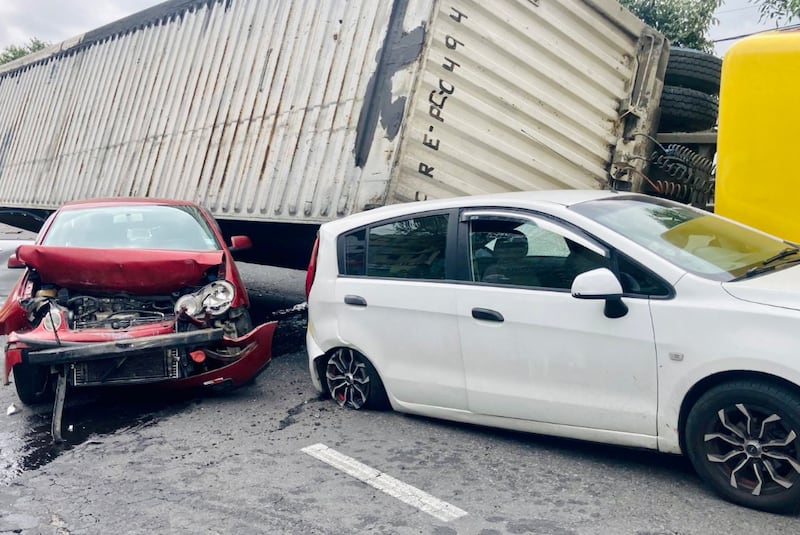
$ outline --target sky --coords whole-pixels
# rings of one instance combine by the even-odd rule
[[[162,0],[0,0],[0,50],[10,45],[21,45],[27,43],[31,37],[36,37],[54,44],[157,4]],[[775,21],[759,22],[758,7],[747,0],[725,0],[724,4],[717,10],[716,16],[719,22],[710,29],[709,35],[710,39],[722,39],[774,27]],[[716,44],[715,50],[720,57],[734,41],[724,41]]]
[[[10,45],[24,45],[33,37],[55,44],[152,6],[161,3],[162,0],[0,0],[0,50]]]
[[[748,0],[725,0],[722,6],[718,8],[715,14],[717,21],[710,29],[708,35],[711,40],[715,40],[715,55],[722,57],[724,53],[736,40],[726,40],[733,37],[774,28],[778,25],[796,24],[800,21],[775,20],[759,21],[759,6]]]

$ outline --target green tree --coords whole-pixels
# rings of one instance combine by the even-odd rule
[[[712,44],[706,37],[708,29],[715,20],[713,15],[716,8],[725,3],[725,0],[619,0],[627,8],[645,22],[665,35],[674,45],[708,51],[712,51]],[[759,5],[760,16],[761,20],[800,17],[800,0],[748,0],[753,4]]]
[[[759,4],[761,20],[768,19],[778,19],[800,17],[800,0],[750,0],[751,3]]]
[[[21,46],[13,45],[7,46],[0,54],[0,64],[4,64],[15,60],[22,57],[50,46],[50,43],[46,42],[34,37],[26,44]]]
[[[707,30],[714,20],[713,11],[720,5],[722,0],[620,0],[623,5],[645,22],[665,35],[673,45],[710,51],[713,45],[706,37]],[[781,0],[764,0],[768,1],[783,1]],[[788,1],[800,1],[800,0],[784,0]]]

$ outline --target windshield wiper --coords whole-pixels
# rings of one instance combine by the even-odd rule
[[[777,265],[765,265],[800,251],[795,249],[792,253],[788,253],[779,257],[777,256],[763,261],[761,266],[751,268],[743,275],[732,280],[732,281],[736,281],[748,278],[757,275],[775,270],[779,266]],[[785,265],[800,263],[800,259],[794,259],[779,265]]]
[[[782,259],[800,252],[800,248],[794,247],[790,247],[782,250],[773,256],[762,261],[761,264],[765,266]]]

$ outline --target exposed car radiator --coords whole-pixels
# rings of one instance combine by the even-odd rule
[[[177,349],[173,349],[165,351],[152,351],[129,356],[123,356],[117,359],[101,360],[73,364],[73,384],[77,386],[100,385],[113,384],[117,382],[124,382],[128,383],[140,381],[149,382],[155,379],[170,379],[179,377],[179,358]]]

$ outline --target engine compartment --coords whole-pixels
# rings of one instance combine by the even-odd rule
[[[82,291],[76,292],[63,288],[45,288],[37,291],[34,297],[24,299],[19,303],[25,311],[31,327],[35,328],[44,320],[53,321],[51,311],[59,310],[69,329],[75,331],[91,329],[124,330],[141,325],[169,321],[176,318],[174,309],[176,300],[174,295],[154,296],[134,296],[122,293],[108,294]]]
[[[163,322],[174,315],[175,300],[170,296],[158,296],[146,297],[123,295],[95,295],[85,294],[70,296],[66,289],[61,289],[55,302],[69,310],[70,328],[76,330],[97,328],[119,330],[129,328],[133,326],[156,322]]]
[[[142,337],[221,330],[230,341],[239,338],[253,329],[246,307],[229,307],[235,296],[234,286],[223,280],[213,280],[202,286],[193,286],[163,295],[136,295],[120,292],[95,292],[84,289],[74,290],[33,280],[30,290],[35,295],[20,300],[19,304],[26,314],[30,329],[14,333],[12,339],[38,351],[69,344],[106,343],[122,339],[136,340]],[[134,357],[119,355],[113,349],[107,357],[72,363],[68,381],[75,386],[142,382],[189,377],[226,366],[240,357],[243,347],[218,342],[204,347],[154,347],[150,350],[138,352]]]
[[[234,337],[244,334],[253,327],[249,322],[236,321],[240,316],[247,315],[245,307],[231,307],[236,297],[236,286],[219,277],[222,273],[221,266],[211,266],[191,285],[184,284],[162,292],[143,294],[136,291],[123,291],[115,289],[66,286],[44,278],[38,270],[30,270],[25,295],[18,304],[24,310],[29,327],[35,330],[45,321],[44,329],[49,331],[58,330],[58,326],[48,328],[47,322],[65,323],[69,331],[124,331],[151,324],[174,323],[174,333],[209,327],[224,327],[227,336]],[[150,278],[159,279],[159,274],[152,274]],[[57,319],[52,312],[58,312]],[[137,285],[136,290],[142,289]]]

